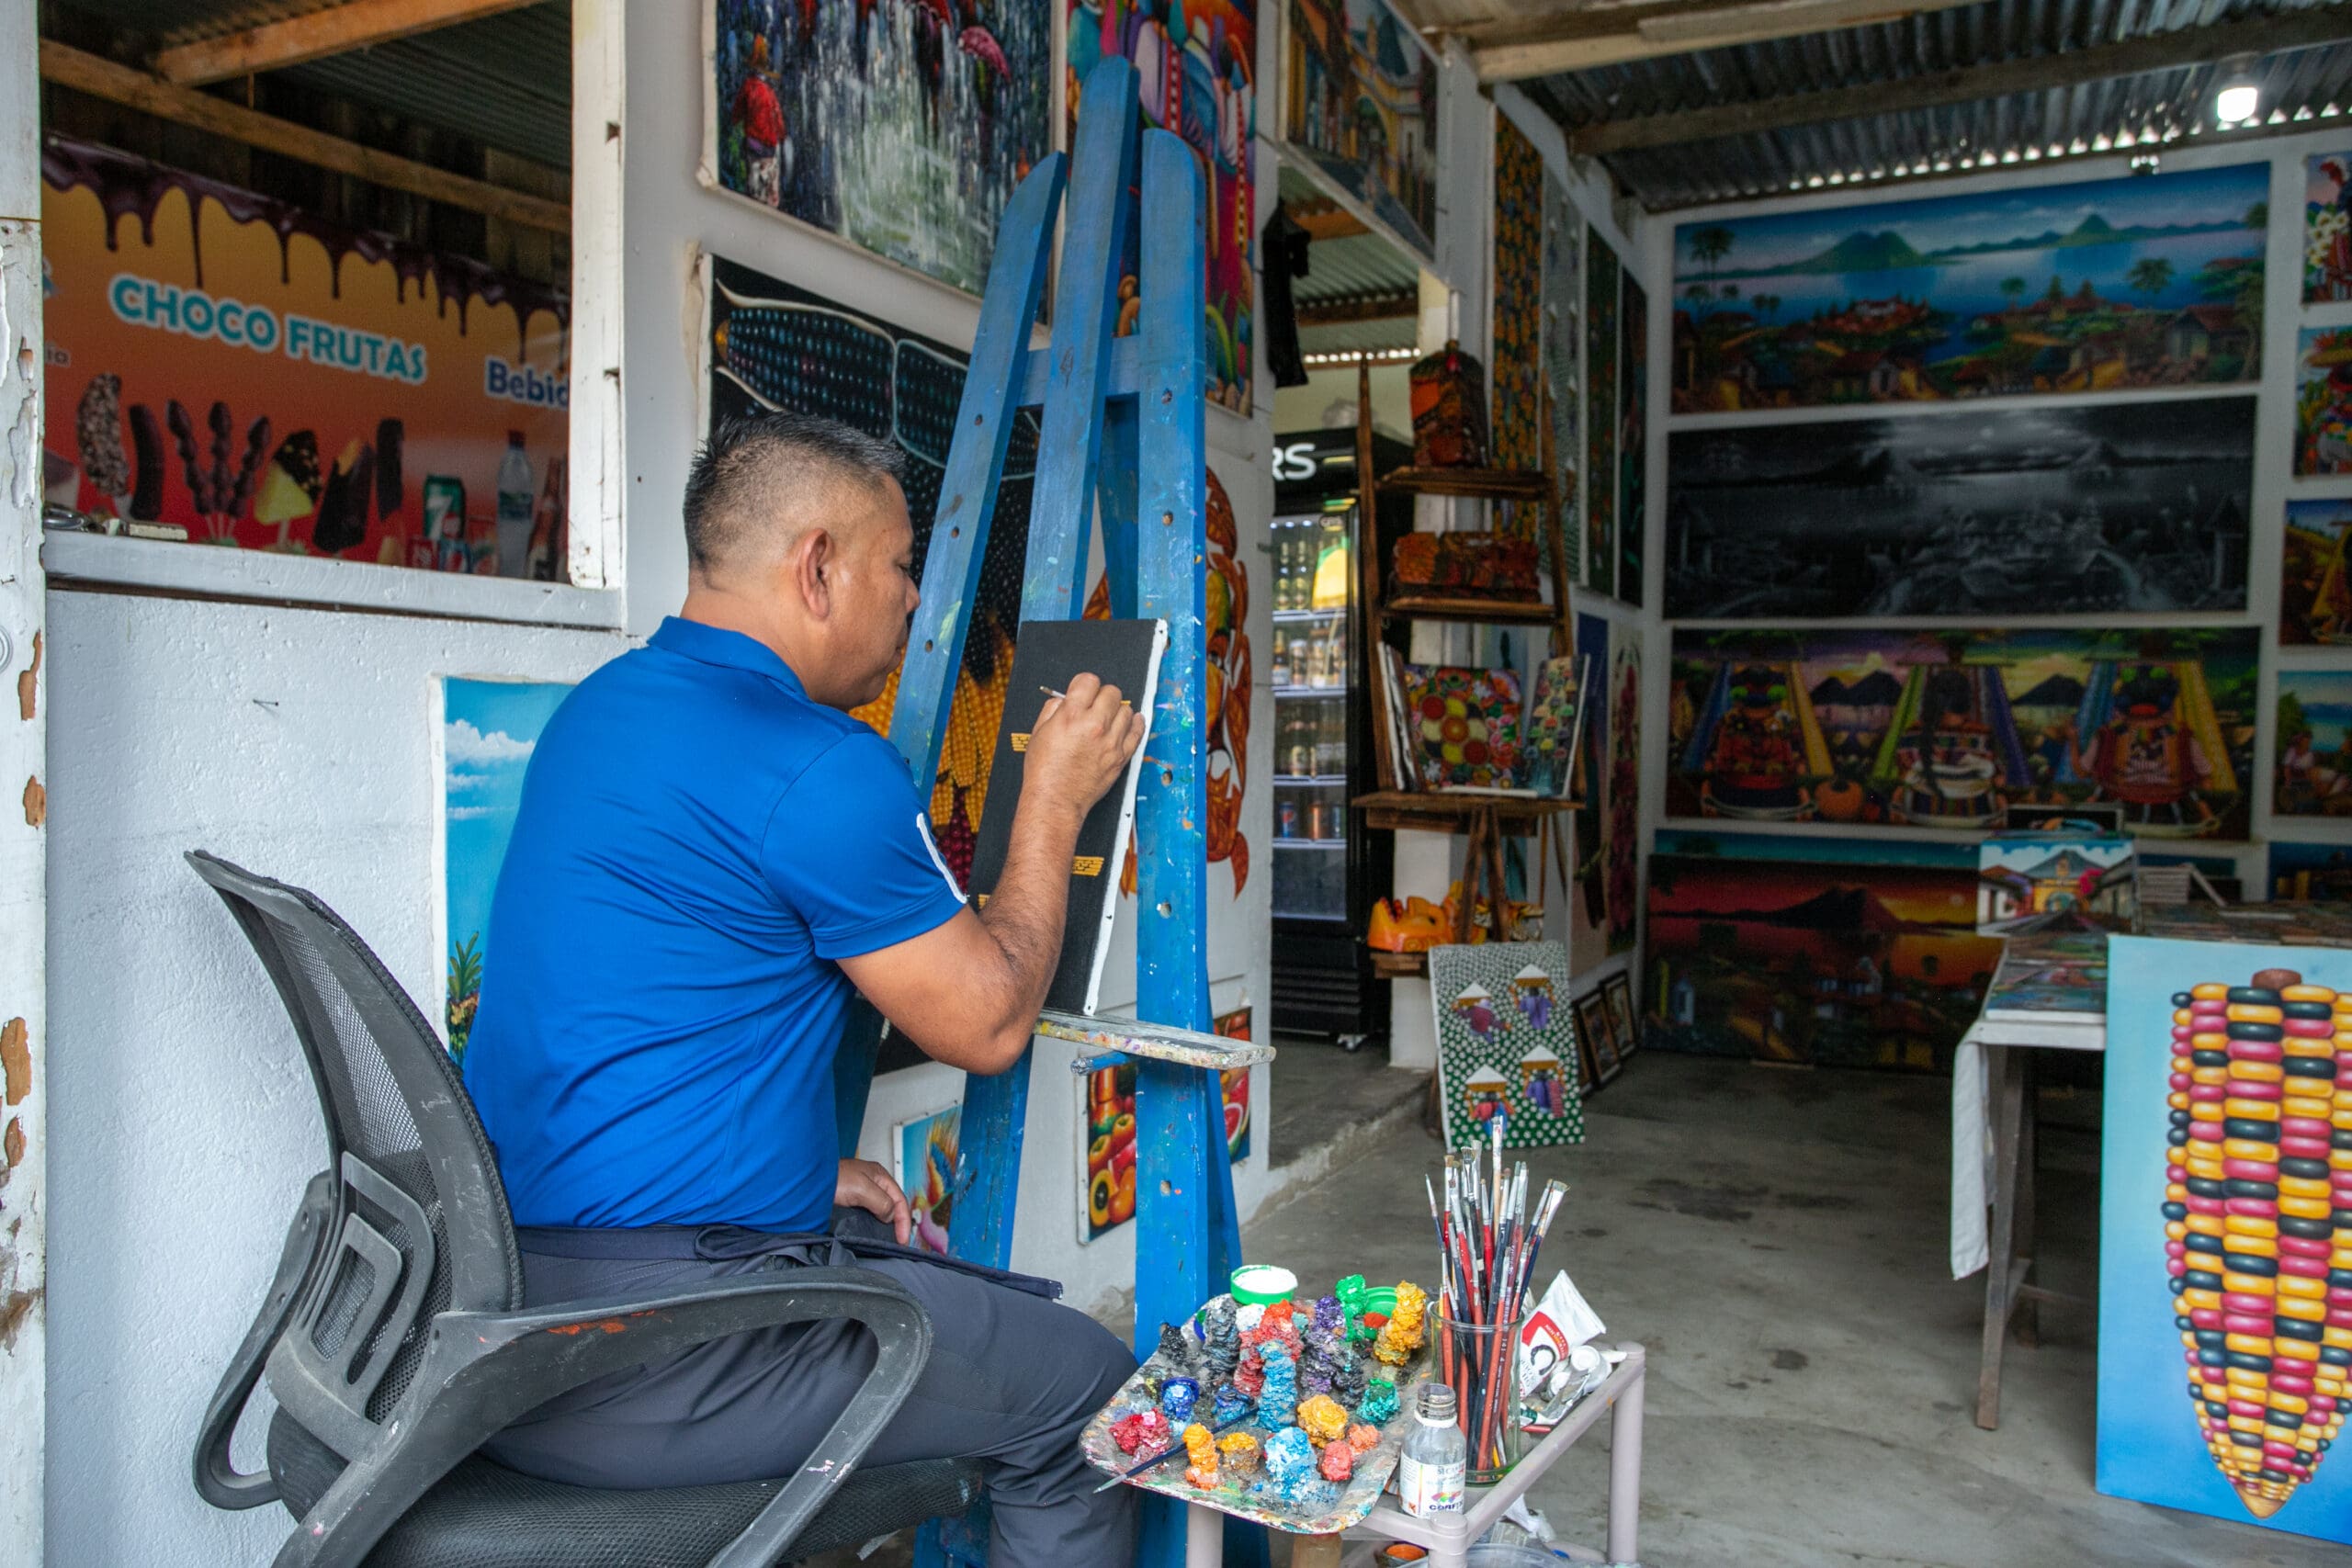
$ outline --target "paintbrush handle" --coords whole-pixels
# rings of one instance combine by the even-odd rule
[[[1182,1441],[1171,1434],[1171,1446],[1163,1452],[1136,1465],[1124,1472],[1113,1475],[1094,1489],[1096,1493],[1106,1491],[1189,1452]],[[1210,1435],[1214,1438],[1254,1418],[1254,1412],[1211,1428]]]

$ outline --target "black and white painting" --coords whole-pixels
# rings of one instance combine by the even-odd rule
[[[1930,415],[1677,432],[1670,439],[1666,612],[1669,619],[1770,619],[1933,615],[2000,615],[2243,610],[2246,604],[2255,400],[2234,396],[2071,408],[2013,407],[1940,412]]]

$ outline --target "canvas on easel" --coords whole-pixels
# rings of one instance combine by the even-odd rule
[[[1449,1148],[1476,1147],[1488,1143],[1493,1119],[1503,1117],[1506,1147],[1539,1147],[1583,1142],[1585,1132],[1576,1027],[1565,999],[1570,973],[1566,950],[1559,942],[1496,943],[1433,947],[1428,954],[1446,1139]]]

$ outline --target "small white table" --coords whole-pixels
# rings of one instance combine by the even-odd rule
[[[1578,1563],[1632,1563],[1636,1561],[1645,1367],[1645,1348],[1631,1342],[1599,1347],[1623,1353],[1623,1359],[1597,1389],[1578,1403],[1567,1418],[1533,1446],[1496,1486],[1471,1489],[1464,1511],[1425,1518],[1409,1515],[1385,1497],[1346,1539],[1409,1541],[1429,1550],[1428,1568],[1465,1568],[1469,1548],[1607,1413],[1611,1421],[1611,1468],[1606,1554],[1568,1543],[1554,1543]],[[1187,1568],[1222,1568],[1224,1513],[1211,1506],[1195,1502],[1187,1507]],[[1294,1568],[1337,1567],[1340,1537],[1299,1537],[1294,1548]],[[1322,1556],[1306,1555],[1311,1543],[1322,1549]]]

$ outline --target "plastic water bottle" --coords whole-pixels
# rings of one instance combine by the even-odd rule
[[[1444,1383],[1431,1381],[1420,1388],[1414,1411],[1416,1426],[1402,1448],[1397,1475],[1398,1493],[1406,1511],[1417,1517],[1462,1512],[1464,1506],[1467,1443],[1458,1425],[1455,1390]]]
[[[532,530],[535,500],[531,465],[525,450],[525,435],[520,430],[508,431],[508,446],[498,469],[496,495],[496,543],[499,576],[519,578],[528,576],[528,553]]]

